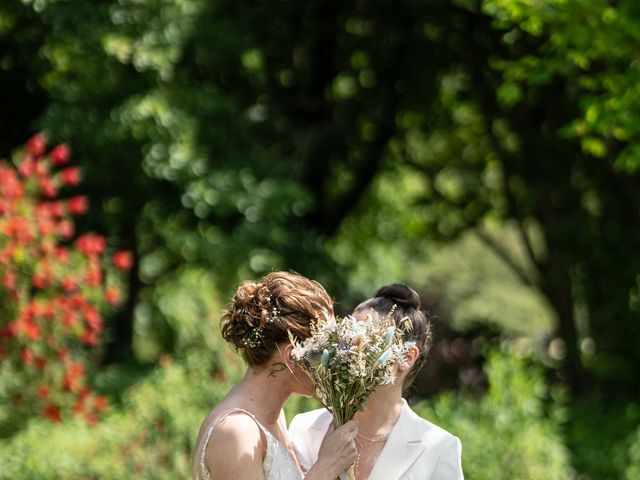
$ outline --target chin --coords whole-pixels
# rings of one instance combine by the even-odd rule
[[[296,382],[296,385],[293,386],[293,393],[305,397],[312,397],[315,391],[314,384],[307,385],[306,383]]]
[[[315,391],[314,385],[312,384],[310,385],[298,385],[298,390],[297,388],[296,393],[300,395],[308,398],[313,396]]]

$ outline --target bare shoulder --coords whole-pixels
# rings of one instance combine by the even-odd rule
[[[231,413],[219,421],[212,432],[205,450],[204,462],[208,469],[216,472],[216,479],[235,478],[247,478],[256,479],[263,478],[262,464],[266,448],[265,439],[255,420],[246,414],[238,413]]]

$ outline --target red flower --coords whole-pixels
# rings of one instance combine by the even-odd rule
[[[85,413],[84,399],[83,397],[79,397],[75,402],[73,408],[74,413],[76,414],[80,414]]]
[[[2,282],[4,287],[9,290],[15,290],[16,286],[16,277],[14,273],[9,271],[3,275],[3,277]]]
[[[87,303],[82,295],[74,295],[73,297],[69,298],[69,302],[68,302],[70,307],[78,309],[84,307]]]
[[[87,345],[94,346],[98,344],[98,337],[95,331],[86,330],[82,335],[81,339],[83,343]]]
[[[42,371],[43,370],[44,370],[47,364],[47,359],[43,357],[37,357],[35,361],[36,367]]]
[[[45,196],[51,198],[57,196],[58,192],[57,188],[52,180],[48,178],[43,177],[39,179],[40,189]]]
[[[24,194],[24,187],[13,169],[7,168],[3,161],[0,165],[0,196],[12,199],[21,198]]]
[[[76,196],[69,199],[68,204],[68,209],[70,214],[75,215],[81,215],[85,213],[88,209],[88,202],[87,197],[83,196]]]
[[[105,293],[105,297],[108,303],[112,305],[116,305],[120,303],[121,299],[121,293],[118,289],[113,287],[110,287],[106,289]]]
[[[54,239],[50,237],[48,238],[43,238],[42,242],[41,249],[42,254],[46,257],[51,256],[55,251],[55,239]]]
[[[65,377],[63,381],[63,387],[67,390],[73,390],[74,388],[74,381],[68,377]]]
[[[63,237],[68,239],[72,237],[74,233],[74,225],[72,221],[68,220],[62,220],[58,225],[58,233]]]
[[[31,322],[29,322],[24,325],[23,330],[25,334],[28,338],[32,340],[36,340],[40,339],[41,334],[40,332],[40,328],[35,324]]]
[[[83,376],[85,371],[83,364],[82,364],[78,362],[70,362],[67,369],[67,373],[69,377],[75,380]]]
[[[95,408],[98,412],[102,412],[106,409],[107,403],[107,398],[104,396],[96,396],[94,403],[95,403]]]
[[[56,312],[55,310],[55,306],[54,302],[47,302],[43,304],[41,304],[40,309],[39,315],[45,318],[49,319],[53,318]]]
[[[11,338],[15,336],[18,329],[16,322],[10,322],[4,329],[0,330],[0,338],[6,337],[7,338]]]
[[[41,385],[38,389],[37,391],[38,395],[42,400],[46,400],[48,398],[49,394],[49,388],[45,385]]]
[[[52,201],[50,202],[43,202],[38,204],[36,208],[36,214],[40,216],[47,216],[62,217],[64,214],[64,204],[60,201]]]
[[[48,284],[48,278],[44,275],[41,273],[36,273],[32,278],[32,285],[36,288],[42,289],[46,287]]]
[[[63,263],[67,263],[69,260],[69,252],[67,248],[65,247],[58,247],[55,252],[55,257],[58,262]]]
[[[49,173],[49,164],[43,161],[36,161],[35,163],[34,161],[35,173],[40,177],[47,177]]]
[[[89,286],[100,286],[103,281],[103,274],[100,266],[96,266],[90,268],[86,276],[86,281]]]
[[[70,292],[76,290],[77,286],[77,284],[76,280],[72,277],[65,277],[62,282],[62,286],[65,291]]]
[[[50,264],[43,261],[39,266],[36,272],[32,278],[32,285],[37,288],[42,289],[46,287],[51,283],[53,276],[53,271]]]
[[[43,413],[42,411],[44,417],[48,418],[55,423],[59,423],[61,420],[61,414],[60,409],[50,404],[48,404],[43,407]]]
[[[24,348],[21,352],[21,358],[22,360],[25,365],[32,365],[34,361],[34,356],[30,349]]]
[[[41,156],[44,152],[46,148],[46,139],[42,133],[38,133],[34,135],[27,141],[26,146],[29,152],[36,157]]]
[[[85,307],[84,312],[85,319],[90,328],[94,331],[101,331],[103,327],[103,323],[102,318],[99,313],[94,307],[89,305],[90,306]]]
[[[91,391],[85,386],[86,387],[82,387],[78,393],[78,399],[82,400],[84,402],[90,395]]]
[[[119,251],[115,253],[113,258],[113,262],[116,267],[122,270],[129,270],[133,265],[133,257],[131,251]]]
[[[75,324],[76,318],[76,316],[73,311],[66,310],[64,314],[62,319],[62,323],[67,326],[71,327]]]
[[[69,148],[65,143],[56,146],[50,153],[50,158],[53,165],[62,165],[68,162],[70,153]]]
[[[79,250],[86,255],[89,256],[99,255],[103,253],[106,248],[106,240],[101,236],[93,234],[86,234],[79,237],[76,241],[76,245]]]
[[[81,178],[80,171],[77,167],[71,167],[65,169],[60,172],[60,176],[61,182],[65,185],[72,186],[77,185],[81,182]]]
[[[36,163],[34,159],[30,156],[26,156],[19,164],[18,169],[21,175],[26,178],[30,177],[34,174],[36,167]]]
[[[12,213],[13,209],[13,207],[12,203],[6,200],[0,199],[0,215]]]
[[[31,226],[27,219],[14,217],[4,224],[3,229],[3,233],[16,239],[18,243],[26,244],[32,241],[34,237],[32,231]]]
[[[51,234],[55,232],[56,226],[54,222],[48,218],[43,218],[38,221],[38,225],[40,232],[43,236],[46,236]]]
[[[58,189],[68,185],[77,185],[81,180],[81,169],[69,164],[69,147],[64,144],[58,145],[47,154],[48,147],[42,133],[31,138],[14,165],[0,160],[0,291],[8,308],[6,319],[0,321],[0,356],[21,366],[16,372],[27,388],[8,390],[8,399],[14,398],[20,414],[28,414],[39,403],[43,416],[57,422],[67,419],[77,399],[76,407],[82,418],[91,423],[96,422],[100,412],[107,408],[106,398],[95,396],[86,386],[85,362],[76,360],[70,352],[72,345],[94,346],[102,340],[104,307],[120,302],[123,294],[118,288],[106,288],[105,279],[112,258],[104,256],[108,245],[103,237],[95,234],[82,235],[75,241],[75,215],[86,213],[88,206],[87,196],[77,196],[60,200]],[[115,262],[119,269],[131,268],[134,257],[123,251]]]

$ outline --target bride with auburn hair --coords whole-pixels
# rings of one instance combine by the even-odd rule
[[[352,421],[334,430],[329,426],[329,432],[318,445],[316,459],[306,466],[304,477],[289,440],[282,407],[292,393],[310,396],[314,389],[312,382],[292,360],[289,333],[298,340],[311,336],[311,324],[323,315],[333,315],[333,302],[321,284],[294,273],[274,272],[266,275],[258,282],[246,281],[240,285],[222,317],[222,335],[242,355],[248,366],[245,376],[203,420],[195,446],[192,467],[192,478],[198,480],[334,480],[353,463],[356,456],[355,438],[357,433],[357,421]]]

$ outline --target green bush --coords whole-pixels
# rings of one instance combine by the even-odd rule
[[[224,352],[210,355],[200,353],[190,354],[183,363],[166,363],[128,391],[119,407],[115,408],[94,429],[78,421],[57,426],[40,420],[31,422],[26,429],[0,444],[0,479],[102,479],[167,479],[185,478],[189,475],[192,446],[200,424],[206,414],[223,396],[231,384],[237,381],[237,365],[227,361]]]
[[[566,433],[566,444],[572,453],[573,463],[580,472],[580,480],[619,480],[624,478],[625,470],[629,464],[629,450],[633,440],[633,435],[640,420],[640,406],[635,404],[604,397],[596,393],[573,402],[571,406],[570,419]]]
[[[486,371],[490,385],[487,393],[481,398],[477,398],[444,394],[433,401],[421,403],[415,408],[420,415],[459,436],[463,445],[462,458],[465,477],[476,480],[526,479],[531,480],[567,480],[573,476],[569,463],[569,454],[563,443],[556,418],[545,413],[545,402],[548,392],[542,374],[537,368],[527,365],[526,361],[502,352],[495,352],[489,355]]]
[[[239,378],[245,368],[229,348],[220,346],[214,351],[191,350],[182,361],[161,360],[162,365],[126,391],[121,402],[112,406],[103,420],[93,428],[80,421],[54,425],[41,419],[33,420],[26,428],[9,439],[0,442],[0,480],[47,479],[155,479],[188,478],[193,445],[202,419]],[[563,480],[579,478],[570,467],[569,453],[561,437],[559,414],[562,410],[562,401],[550,395],[540,368],[504,351],[490,353],[486,367],[490,388],[484,396],[448,393],[416,405],[416,412],[459,436],[463,446],[463,464],[466,478],[477,480],[525,479],[530,480]],[[640,480],[640,428],[635,434],[629,454],[630,460],[626,465],[626,480]],[[293,397],[285,408],[289,421],[295,413],[317,407],[315,400]]]

